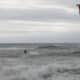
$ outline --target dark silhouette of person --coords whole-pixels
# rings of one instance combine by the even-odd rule
[[[25,48],[24,53],[25,54],[27,54],[27,50]]]
[[[79,10],[79,16],[80,14],[80,4],[77,4],[77,6]]]

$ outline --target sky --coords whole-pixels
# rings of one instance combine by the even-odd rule
[[[63,43],[68,42],[72,43],[75,42],[79,43],[80,41],[80,18],[78,9],[76,5],[76,4],[80,3],[80,0],[0,0],[0,43],[32,43],[40,43],[44,42],[49,43]]]

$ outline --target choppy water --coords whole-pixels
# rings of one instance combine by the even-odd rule
[[[27,47],[25,48],[34,48],[39,46],[43,46],[54,45],[58,46],[71,47],[80,47],[80,43],[2,43],[1,45],[0,43],[0,48],[9,48],[14,47],[23,48]]]
[[[59,47],[58,48],[54,46],[54,44],[0,44],[0,48],[2,51],[2,52],[0,51],[0,54],[4,54],[4,53],[6,54],[7,52],[8,55],[13,54],[13,55],[17,53],[18,55],[23,54],[24,49],[22,48],[27,48],[25,49],[31,48],[29,49],[34,48],[30,51],[28,52],[31,54],[35,56],[28,56],[24,55],[23,57],[13,57],[15,58],[9,57],[0,57],[0,80],[80,80],[80,57],[78,56],[74,56],[69,54],[73,52],[69,52],[72,51],[74,51],[74,55],[75,53],[80,54],[79,49],[80,51],[79,46],[79,44],[57,44],[59,43],[55,44],[55,45]],[[63,56],[62,54],[66,53],[70,55],[65,56],[67,55]],[[51,54],[53,53],[56,55],[54,56],[55,55],[50,55],[50,56],[47,54]],[[61,54],[62,55],[57,55],[57,53]],[[79,52],[75,52],[77,49],[78,51]],[[41,54],[37,56],[36,55],[36,54]],[[61,47],[63,48],[60,48]],[[64,50],[65,49],[67,50]],[[46,55],[43,55],[44,54]]]
[[[58,57],[40,57],[36,58],[38,57],[32,58],[16,58],[18,59],[14,58],[16,59],[12,58],[14,59],[10,58],[9,59],[7,58],[0,58],[0,79],[3,80],[7,80],[5,79],[10,80],[80,80],[80,58],[74,57],[67,57],[69,56],[65,57],[62,56]]]

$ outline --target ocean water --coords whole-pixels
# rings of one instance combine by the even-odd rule
[[[12,57],[10,56],[14,57],[18,57],[19,55],[19,57],[24,56],[30,56],[34,55],[35,56],[40,55],[38,56],[43,55],[41,56],[46,55],[62,55],[63,53],[63,55],[67,54],[76,53],[78,54],[80,51],[80,44],[74,43],[75,44],[71,43],[28,43],[24,44],[22,43],[18,44],[20,43],[16,44],[18,43],[14,44],[9,44],[5,43],[7,44],[0,44],[0,56],[2,57],[7,56],[5,57],[9,56]],[[26,53],[25,51],[26,49]]]
[[[80,47],[80,43],[1,43],[0,46],[0,48],[9,48],[13,47],[22,48],[33,48],[41,46],[50,46],[48,45],[58,46],[71,47]]]
[[[57,43],[53,44],[47,43],[48,44],[41,43],[43,44],[0,44],[0,79],[3,80],[80,80],[80,58],[79,53],[80,55],[80,49],[79,44],[67,44],[69,43],[65,44]],[[25,54],[24,55],[24,50],[25,50],[29,51]]]

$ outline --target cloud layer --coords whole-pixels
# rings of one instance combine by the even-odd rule
[[[0,42],[31,42],[79,42],[80,40],[79,36],[80,34],[80,17],[78,13],[78,7],[77,9],[76,5],[78,2],[79,1],[71,0],[72,1],[68,0],[0,0],[0,39],[1,37]],[[65,37],[66,36],[68,37]],[[6,41],[5,40],[6,38]]]

